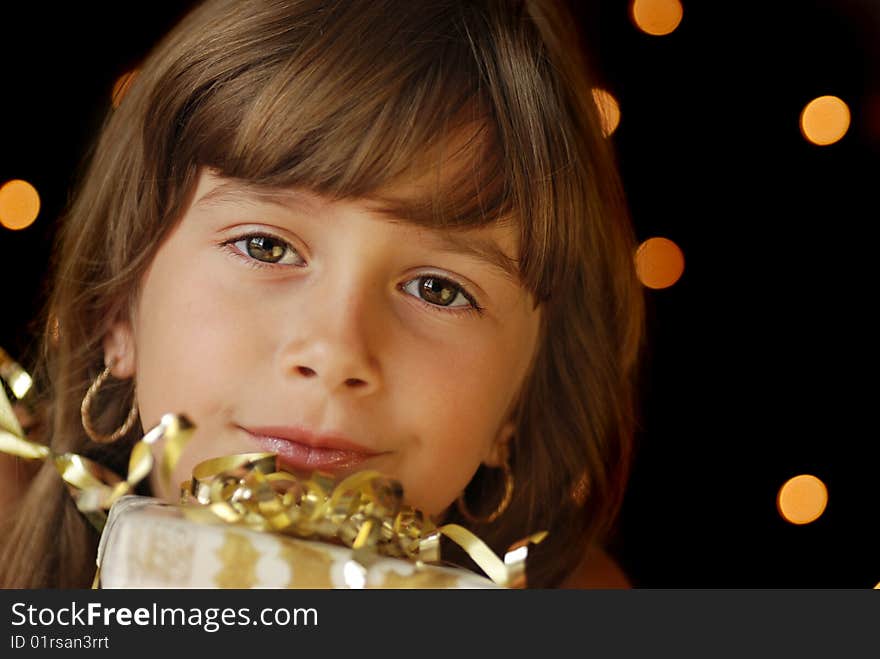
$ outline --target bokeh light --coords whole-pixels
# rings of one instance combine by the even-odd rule
[[[828,95],[819,97],[809,102],[804,108],[800,116],[800,126],[802,134],[811,143],[822,146],[832,144],[840,140],[846,133],[850,124],[850,112],[846,103],[838,97]]]
[[[671,240],[661,237],[654,237],[645,241],[638,247],[635,258],[637,275],[644,286],[654,289],[661,289],[669,287],[676,283],[682,275],[684,270],[684,257],[680,248]]]
[[[803,474],[794,477],[785,482],[780,489],[777,496],[777,509],[782,517],[793,524],[802,525],[812,522],[822,515],[826,507],[828,499],[828,493],[825,484],[815,476],[807,474]]]
[[[40,209],[40,197],[33,185],[24,180],[13,179],[0,186],[0,224],[9,229],[18,230],[28,227],[36,220]]]
[[[620,112],[619,105],[613,95],[606,90],[598,88],[593,88],[592,91],[593,98],[598,110],[603,133],[606,137],[611,135],[615,131],[619,124],[620,120]]]
[[[630,10],[630,15],[637,28],[650,35],[661,36],[669,34],[677,28],[683,18],[683,8],[679,0],[633,0]]]
[[[115,82],[112,92],[112,104],[114,108],[118,108],[138,73],[136,69],[121,75]]]

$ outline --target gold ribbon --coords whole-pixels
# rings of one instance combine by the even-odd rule
[[[32,384],[32,377],[0,346],[0,378],[7,382],[14,396],[18,399],[22,399],[27,395],[31,388]]]
[[[9,382],[11,387],[12,380],[11,377],[17,373],[16,367],[20,368],[2,348],[0,348],[0,434],[0,438],[4,437],[8,435],[14,438],[24,437],[24,434],[17,417],[6,395],[5,389],[3,385],[3,381]],[[27,376],[29,380],[31,376]]]
[[[191,479],[181,484],[181,510],[192,521],[242,525],[255,530],[339,543],[352,548],[354,561],[365,569],[378,554],[423,563],[440,563],[440,536],[446,537],[460,546],[495,584],[520,589],[526,585],[525,568],[530,545],[542,541],[547,532],[535,533],[512,546],[502,560],[474,533],[456,524],[437,526],[420,511],[404,504],[402,484],[375,471],[359,471],[336,483],[331,476],[317,471],[304,479],[276,468],[276,455],[271,453],[253,453],[212,458],[195,465]],[[88,458],[72,453],[55,454],[48,446],[27,440],[0,385],[0,452],[26,459],[52,460],[79,508],[99,532],[103,530],[110,507],[146,477],[155,466],[151,446],[161,439],[166,440],[161,454],[160,477],[167,484],[183,450],[196,427],[183,415],[166,414],[132,449],[125,479]]]
[[[0,385],[0,452],[28,460],[51,460],[68,488],[78,508],[99,532],[103,530],[108,509],[121,497],[132,492],[136,485],[148,475],[154,466],[150,446],[162,437],[166,438],[161,469],[164,478],[168,478],[185,443],[189,440],[194,427],[185,417],[171,414],[164,415],[159,424],[134,445],[129,461],[127,478],[123,479],[113,472],[93,460],[74,453],[55,453],[50,447],[27,439],[15,416],[4,389]]]
[[[252,529],[340,543],[353,549],[353,559],[365,567],[376,554],[426,563],[440,562],[440,537],[444,536],[459,545],[493,582],[501,586],[521,588],[526,586],[525,568],[530,546],[546,538],[546,531],[531,535],[512,546],[501,560],[480,538],[464,527],[454,524],[437,526],[420,511],[403,503],[403,490],[399,482],[372,471],[357,471],[336,484],[328,474],[314,472],[308,479],[300,479],[289,473],[276,470],[276,456],[271,453],[254,453],[217,458],[200,463],[193,469],[193,478],[182,485],[181,498],[184,514],[192,520],[203,522],[218,521],[245,526]]]

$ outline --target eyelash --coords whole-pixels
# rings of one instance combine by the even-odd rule
[[[233,256],[239,259],[247,266],[255,270],[262,270],[273,269],[277,267],[302,267],[298,266],[281,265],[265,262],[247,255],[235,248],[235,243],[255,237],[268,238],[277,241],[296,253],[295,248],[287,241],[270,233],[255,232],[244,234],[222,241],[218,245]],[[467,291],[466,287],[448,276],[435,273],[424,273],[413,279],[427,278],[432,277],[453,284],[469,302],[470,306],[454,307],[445,307],[433,304],[407,293],[433,312],[457,315],[468,315],[473,314],[482,315],[484,310],[473,296]],[[400,290],[404,290],[404,286],[414,280],[410,280],[397,287]]]

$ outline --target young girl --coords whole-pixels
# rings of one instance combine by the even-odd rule
[[[42,361],[35,375],[45,401],[53,450],[81,453],[124,473],[129,448],[167,412],[185,413],[198,427],[173,476],[177,483],[208,456],[268,450],[292,469],[320,469],[342,475],[367,467],[401,481],[408,504],[471,529],[499,552],[535,530],[551,532],[530,558],[530,586],[580,585],[577,575],[595,562],[621,503],[633,447],[636,362],[642,335],[642,299],[633,266],[634,241],[609,145],[602,134],[571,16],[556,2],[522,0],[414,3],[400,0],[209,1],[189,13],[146,59],[120,106],[109,115],[59,235]],[[8,587],[85,587],[93,576],[97,535],[78,512],[52,464],[44,464],[7,516],[0,558],[0,583]],[[145,493],[174,500],[177,494],[154,478]]]

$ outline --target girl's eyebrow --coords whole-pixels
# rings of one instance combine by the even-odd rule
[[[493,239],[467,234],[461,231],[442,231],[428,228],[424,231],[425,239],[431,249],[467,257],[482,262],[500,273],[511,283],[517,286],[523,286],[517,260],[507,255]],[[194,206],[207,206],[218,205],[229,202],[253,200],[271,203],[287,209],[316,210],[316,206],[307,196],[296,191],[262,187],[241,181],[230,181],[217,186],[199,198]],[[395,218],[388,221],[397,224],[411,224],[403,218]]]
[[[427,241],[431,243],[430,247],[439,251],[465,256],[484,263],[497,270],[508,280],[515,285],[521,287],[522,283],[517,260],[508,256],[495,241],[491,239],[455,233],[432,230],[427,235]]]
[[[293,190],[287,190],[264,187],[241,181],[231,181],[218,185],[205,194],[196,202],[195,206],[207,206],[218,205],[226,202],[245,201],[251,198],[279,205],[287,209],[299,207],[304,210],[315,210],[315,206],[308,197]]]

